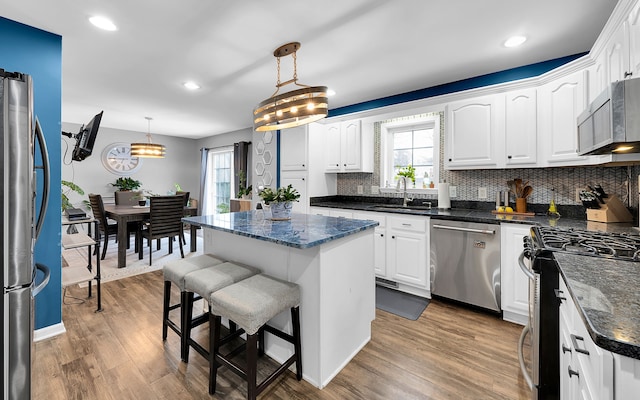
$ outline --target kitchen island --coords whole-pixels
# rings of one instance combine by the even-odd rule
[[[299,284],[301,292],[300,317],[301,323],[303,378],[318,388],[323,388],[360,350],[371,339],[371,323],[375,317],[374,238],[375,221],[347,219],[294,213],[291,220],[270,220],[268,211],[250,211],[183,218],[183,222],[203,227],[204,251],[225,259],[253,266],[272,276]],[[293,353],[291,346],[277,337],[266,335],[266,353],[281,363]],[[290,316],[285,312],[273,319],[270,324],[291,333]]]

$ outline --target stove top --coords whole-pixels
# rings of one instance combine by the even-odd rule
[[[631,234],[589,231],[573,229],[561,229],[557,228],[536,226],[531,229],[532,246],[534,251],[569,252],[582,255],[623,259],[627,261],[640,261],[640,236]]]

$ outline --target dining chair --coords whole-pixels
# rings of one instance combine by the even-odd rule
[[[89,194],[88,196],[94,217],[99,223],[99,228],[101,235],[104,235],[104,242],[102,248],[103,248],[101,258],[103,260],[105,259],[109,237],[111,235],[117,240],[118,225],[114,222],[109,222],[105,214],[102,196],[98,194]],[[137,233],[139,226],[138,222],[133,224],[128,224],[127,229],[128,233],[128,237],[130,237],[131,233]],[[138,242],[137,238],[135,242],[136,246],[136,253],[138,250]],[[129,243],[127,243],[127,248],[129,248]]]
[[[173,240],[176,236],[180,239],[183,229],[182,219],[184,212],[184,195],[173,195],[171,196],[154,196],[150,198],[150,215],[149,220],[143,223],[139,238],[138,250],[139,259],[143,259],[143,252],[142,239],[145,238],[150,242],[155,239],[159,243],[162,238],[168,238],[169,253],[173,253]],[[181,257],[184,258],[183,244],[182,240],[178,240],[180,248]],[[149,265],[152,265],[152,246],[149,246]]]
[[[187,207],[189,203],[190,192],[186,191],[176,191],[176,195],[183,195],[184,197],[184,206]],[[186,239],[184,235],[184,230],[183,230],[181,235],[180,236],[183,243],[184,244],[186,245]]]

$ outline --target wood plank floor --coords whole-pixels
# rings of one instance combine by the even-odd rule
[[[530,394],[519,368],[516,349],[521,327],[498,319],[493,316],[434,299],[417,321],[412,321],[378,310],[372,328],[372,339],[358,355],[321,391],[304,381],[298,382],[293,373],[284,374],[259,397],[266,399],[527,399]],[[95,313],[95,299],[88,299],[82,304],[63,304],[63,321],[68,333],[36,343],[34,352],[33,389],[35,399],[208,399],[208,366],[203,357],[192,351],[189,364],[180,361],[178,337],[170,331],[166,342],[161,341],[162,271],[157,271],[103,284],[103,313]],[[245,384],[236,376],[221,367],[218,379],[218,393],[212,398],[229,399],[243,399],[246,395]],[[86,288],[73,287],[66,294],[81,298],[86,297]],[[265,356],[259,368],[262,374],[274,365]],[[198,328],[195,334],[206,344],[206,325]],[[66,297],[64,303],[72,303],[74,299]],[[177,290],[172,298],[179,299]]]

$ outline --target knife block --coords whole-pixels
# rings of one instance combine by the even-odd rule
[[[633,221],[633,217],[623,203],[614,195],[608,195],[610,196],[604,199],[605,204],[601,204],[601,209],[587,209],[587,220],[592,221],[609,223],[620,222],[629,222]]]

